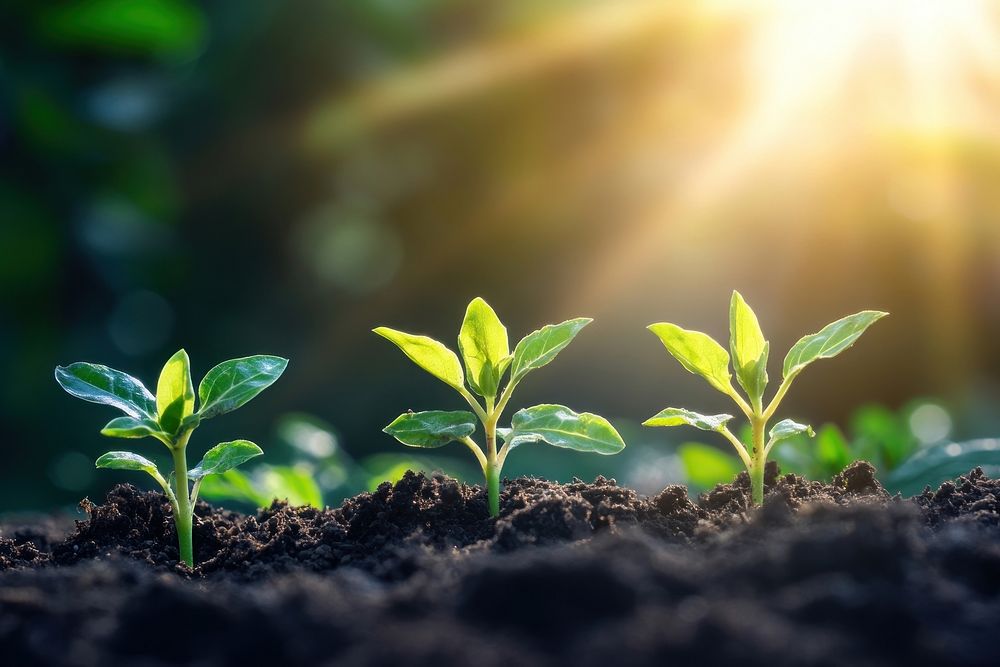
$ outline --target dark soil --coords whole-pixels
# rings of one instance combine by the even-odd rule
[[[768,469],[765,507],[751,508],[746,474],[691,501],[684,487],[672,486],[650,499],[605,479],[564,485],[524,478],[505,482],[500,519],[489,519],[482,490],[445,477],[408,474],[403,480],[324,511],[277,504],[250,517],[198,503],[195,536],[197,569],[178,566],[172,520],[163,496],[119,485],[101,505],[82,503],[90,516],[69,537],[55,535],[53,526],[7,528],[0,539],[0,659],[2,665],[516,665],[887,665],[891,664],[1000,665],[1000,484],[977,471],[912,499],[889,498],[867,463],[852,464],[828,486]]]

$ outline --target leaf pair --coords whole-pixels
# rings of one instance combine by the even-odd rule
[[[458,338],[459,348],[463,358],[465,370],[457,355],[443,344],[426,336],[416,335],[384,327],[378,327],[372,331],[398,346],[414,363],[461,393],[465,391],[466,381],[473,391],[483,397],[495,398],[505,374],[510,369],[510,389],[528,373],[551,362],[559,352],[569,344],[582,328],[593,320],[586,318],[579,318],[544,327],[528,335],[517,344],[513,353],[509,352],[507,331],[492,308],[482,298],[476,298],[469,304]]]
[[[246,440],[236,440],[219,444],[208,450],[201,461],[195,467],[188,471],[188,478],[193,481],[197,481],[208,475],[220,474],[234,468],[255,457],[264,454],[256,444]],[[164,485],[155,463],[140,455],[125,451],[115,451],[104,454],[96,460],[96,468],[145,471]]]
[[[625,445],[620,436],[606,419],[590,413],[577,413],[562,405],[541,404],[515,412],[510,429],[498,429],[499,436],[508,446],[508,451],[522,444],[538,442],[578,451],[605,454],[618,453]],[[427,411],[404,413],[383,430],[405,445],[423,448],[438,448],[455,441],[462,441],[472,435],[476,428],[477,417],[468,411]]]
[[[730,352],[705,333],[682,328],[670,323],[659,323],[648,326],[650,330],[657,335],[668,351],[690,372],[701,376],[720,392],[740,400],[731,382],[730,353],[737,380],[755,405],[759,406],[768,382],[767,367],[770,345],[765,339],[755,314],[740,294],[734,291],[730,306]],[[833,357],[851,346],[870,325],[887,314],[879,311],[862,311],[831,323],[818,332],[804,337],[793,346],[786,356],[783,366],[783,382],[787,384],[807,366],[817,360]],[[649,421],[661,421],[658,415]],[[652,423],[648,425],[668,425],[660,423]]]
[[[217,365],[206,374],[199,387],[200,409],[195,413],[195,398],[188,355],[181,349],[169,359],[159,375],[156,397],[135,377],[103,365],[80,362],[56,368],[55,376],[60,385],[70,394],[86,401],[114,406],[127,415],[110,421],[101,433],[111,437],[131,438],[156,437],[167,444],[182,430],[200,421],[232,411],[245,404],[278,379],[288,364],[286,359],[268,355],[260,355],[230,360]]]

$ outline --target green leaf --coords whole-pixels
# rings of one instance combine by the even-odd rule
[[[385,433],[390,434],[403,444],[411,447],[436,448],[469,436],[476,430],[477,417],[468,411],[425,411],[404,413],[383,429]]]
[[[512,428],[503,434],[510,450],[522,444],[533,442],[542,442],[558,447],[607,455],[617,453],[625,447],[625,443],[612,425],[605,418],[589,413],[577,413],[563,405],[542,404],[520,410],[512,417]]]
[[[666,408],[644,422],[643,426],[656,427],[669,427],[683,425],[693,426],[702,430],[711,431],[720,431],[724,429],[727,422],[734,417],[728,414],[705,415],[679,408]]]
[[[668,351],[689,372],[700,375],[708,381],[711,386],[728,395],[733,391],[729,369],[729,355],[724,348],[708,335],[700,332],[687,330],[670,323],[656,323],[647,328],[658,336]]]
[[[112,420],[102,429],[101,434],[109,437],[126,438],[163,437],[167,437],[166,433],[161,432],[158,424],[152,420],[146,419],[137,419],[130,417],[120,417]]]
[[[510,356],[507,331],[492,308],[481,298],[477,297],[468,306],[458,339],[459,348],[462,355],[469,384],[479,395],[495,397],[502,374],[501,368],[505,368],[505,362]]]
[[[780,441],[801,434],[805,434],[812,438],[815,434],[811,426],[799,423],[789,419],[784,419],[773,426],[769,432],[770,439],[775,443]]]
[[[156,399],[157,409],[161,424],[165,430],[171,433],[175,432],[183,419],[194,413],[195,398],[190,369],[190,361],[186,352],[183,348],[173,355],[166,363],[161,371],[157,385]]]
[[[730,308],[730,347],[737,380],[751,398],[759,401],[764,392],[768,379],[766,370],[769,348],[769,343],[765,340],[756,316],[739,292],[733,291]]]
[[[255,444],[246,440],[236,440],[219,444],[207,451],[203,458],[195,467],[188,471],[189,479],[196,480],[208,475],[219,474],[236,467],[253,458],[262,454],[262,450]]]
[[[274,383],[284,372],[288,364],[288,360],[277,356],[267,355],[254,355],[225,361],[212,368],[205,376],[201,382],[198,389],[200,403],[199,414],[202,419],[208,419],[238,409]]]
[[[372,331],[377,334],[397,345],[404,354],[420,367],[460,392],[464,390],[464,377],[461,364],[456,354],[440,342],[425,336],[415,335],[385,327],[378,327]]]
[[[686,477],[691,485],[704,489],[711,488],[718,484],[730,482],[744,468],[738,458],[728,455],[714,447],[692,442],[679,445],[678,454],[685,471]]]
[[[552,361],[558,353],[564,349],[584,327],[593,321],[591,318],[576,318],[553,325],[547,325],[527,335],[516,345],[513,357],[511,376],[511,383],[517,383],[528,373],[544,366]]]
[[[863,311],[840,319],[828,325],[818,332],[801,338],[790,350],[786,356],[783,365],[783,377],[788,378],[801,372],[807,365],[819,359],[832,358],[848,348],[875,322],[889,313],[878,311]]]
[[[981,467],[990,478],[1000,477],[1000,439],[978,439],[973,441],[941,443],[922,449],[904,462],[884,479],[885,488],[892,493],[899,493],[908,496],[921,493],[926,485],[935,488],[942,483],[968,473],[972,468]]]
[[[100,468],[143,471],[155,477],[159,477],[159,473],[155,464],[151,461],[140,455],[125,451],[113,451],[100,456],[96,461],[96,467]]]
[[[86,401],[113,406],[136,419],[146,418],[155,419],[157,415],[156,402],[152,395],[139,380],[120,371],[101,365],[82,362],[77,362],[64,367],[60,366],[55,369],[55,378],[62,388],[70,394]]]

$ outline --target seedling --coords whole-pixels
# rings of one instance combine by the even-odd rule
[[[513,415],[511,428],[498,428],[497,424],[515,389],[528,373],[550,363],[592,319],[579,318],[544,327],[525,336],[510,353],[507,331],[492,308],[480,297],[469,304],[458,338],[458,345],[464,361],[464,369],[456,354],[437,340],[382,327],[373,331],[395,344],[416,364],[454,389],[467,401],[473,411],[442,411],[408,412],[401,415],[383,430],[406,446],[436,449],[453,441],[464,443],[475,455],[485,475],[490,515],[496,517],[499,513],[500,474],[508,454],[522,444],[539,442],[562,448],[608,455],[621,451],[626,444],[607,419],[588,413],[577,413],[561,405],[543,404],[523,409]],[[485,427],[485,450],[471,438],[476,429],[477,419]],[[509,378],[501,391],[500,386],[509,371]],[[498,452],[497,437],[505,442]]]
[[[889,314],[881,311],[862,311],[831,323],[818,332],[801,338],[790,350],[784,359],[782,383],[765,408],[763,397],[768,380],[767,369],[769,343],[765,340],[756,316],[740,294],[734,291],[730,307],[730,348],[737,380],[749,399],[745,399],[732,385],[730,370],[730,354],[711,337],[701,332],[686,330],[669,323],[657,323],[648,327],[685,369],[706,379],[711,386],[730,397],[749,419],[751,430],[751,452],[726,426],[733,416],[728,414],[704,415],[679,408],[667,408],[645,422],[645,426],[668,426],[689,425],[703,430],[719,432],[730,441],[750,475],[753,503],[759,505],[763,500],[763,477],[767,456],[776,443],[798,434],[814,435],[812,427],[787,419],[777,422],[764,439],[767,426],[795,378],[813,361],[833,357],[848,348],[876,321]]]
[[[126,414],[107,423],[101,433],[109,437],[128,438],[154,437],[171,451],[174,469],[167,480],[152,461],[138,454],[126,451],[110,451],[97,459],[96,467],[143,471],[153,477],[170,501],[177,531],[180,557],[189,567],[193,567],[192,528],[193,510],[203,478],[223,473],[263,453],[257,445],[246,440],[236,440],[219,444],[209,450],[194,468],[187,468],[186,448],[193,431],[205,420],[234,410],[245,404],[278,379],[287,365],[287,360],[280,357],[261,355],[230,360],[217,365],[205,375],[198,389],[199,409],[195,411],[195,397],[187,352],[180,350],[169,359],[160,373],[155,398],[137,378],[102,365],[80,362],[55,368],[55,377],[65,391],[86,401],[114,406]]]

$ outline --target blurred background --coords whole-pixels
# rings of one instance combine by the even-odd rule
[[[512,408],[550,401],[601,413],[619,426],[630,448],[613,458],[525,447],[512,456],[505,472],[565,479],[605,474],[649,492],[692,477],[681,447],[693,439],[724,455],[726,444],[696,431],[640,429],[637,423],[668,405],[713,412],[730,411],[729,400],[683,370],[644,327],[664,319],[726,339],[729,292],[738,288],[753,306],[772,345],[772,380],[789,345],[835,318],[869,307],[892,312],[847,353],[804,372],[785,403],[784,416],[835,429],[846,449],[823,444],[837,462],[848,449],[893,466],[928,446],[994,451],[1000,421],[1000,3],[984,0],[884,1],[367,0],[230,3],[187,0],[9,0],[0,9],[0,414],[3,431],[0,509],[68,508],[85,495],[97,498],[114,482],[147,480],[92,468],[96,455],[125,444],[166,461],[156,441],[109,441],[97,433],[114,411],[71,399],[52,379],[53,366],[84,359],[126,370],[153,386],[162,361],[182,346],[191,354],[196,379],[222,359],[258,352],[290,357],[286,376],[249,406],[199,429],[191,456],[224,438],[245,437],[262,444],[270,467],[250,471],[258,494],[291,471],[309,499],[320,489],[327,503],[402,472],[411,453],[379,430],[404,409],[461,409],[461,400],[369,331],[380,323],[454,342],[467,301],[481,294],[497,309],[515,339],[544,324],[582,315],[597,318],[557,360],[522,383]],[[480,481],[466,450],[455,444],[417,462]]]

